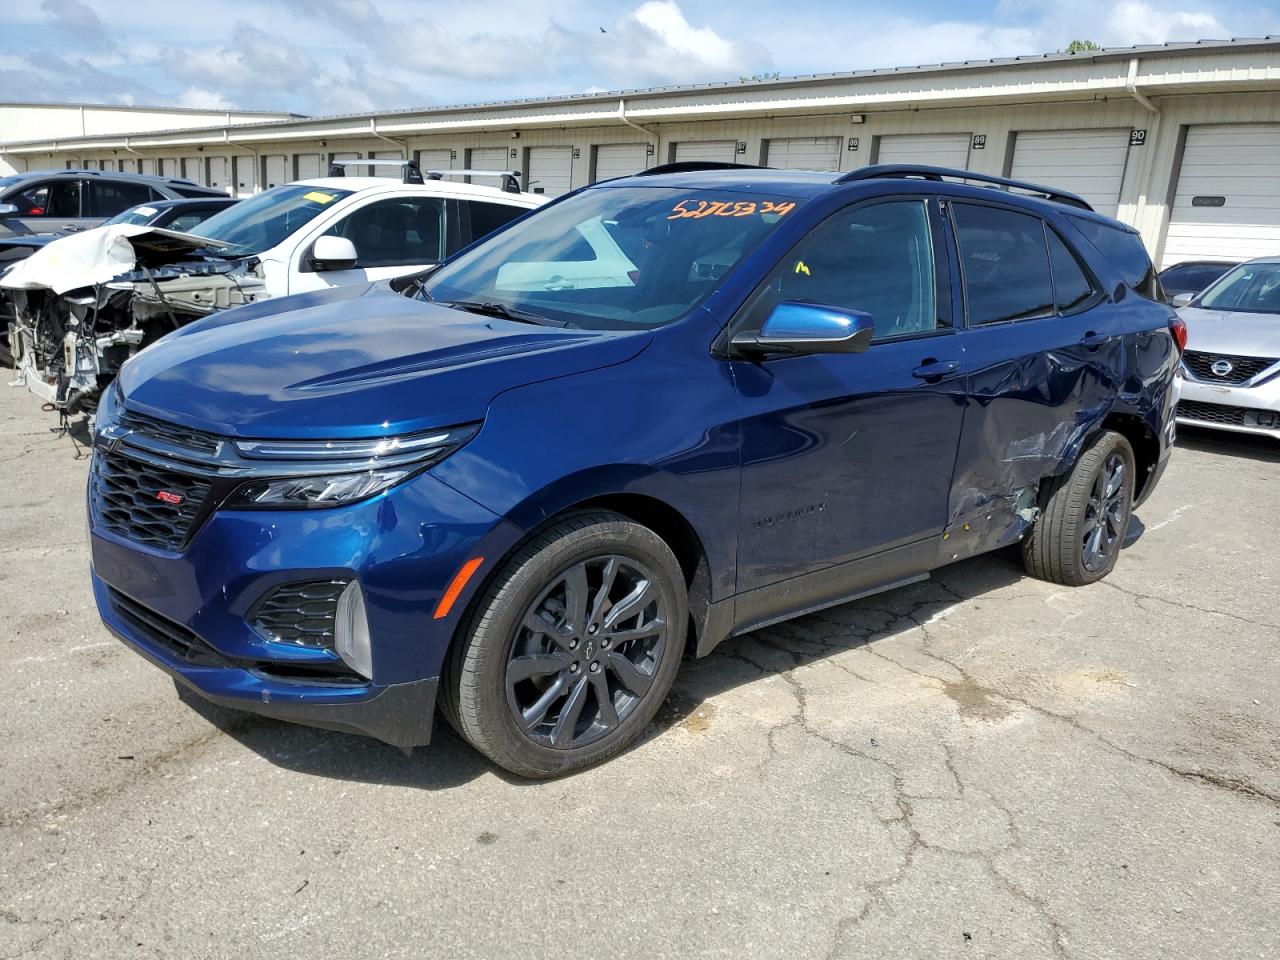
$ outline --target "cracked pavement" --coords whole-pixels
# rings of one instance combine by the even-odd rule
[[[112,640],[98,624],[87,581],[82,491],[86,466],[29,394],[0,390],[0,438],[23,455],[0,462],[0,743],[0,958],[355,956],[813,957],[818,958],[1258,958],[1280,956],[1280,585],[1279,446],[1202,434],[1184,438],[1160,490],[1138,513],[1137,536],[1106,583],[1076,591],[1032,580],[1004,556],[982,558],[941,569],[933,579],[730,641],[707,660],[685,663],[671,699],[641,744],[601,768],[547,784],[514,782],[483,763],[440,723],[435,744],[409,757],[369,740],[287,725],[181,700],[163,674]]]

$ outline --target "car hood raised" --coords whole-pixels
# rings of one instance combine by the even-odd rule
[[[338,438],[400,434],[482,419],[492,398],[511,388],[620,363],[638,354],[651,340],[647,332],[596,332],[538,326],[482,316],[404,297],[379,284],[367,284],[265,301],[214,315],[183,328],[145,350],[123,367],[119,379],[127,409],[221,435],[258,438]]]
[[[1245,356],[1275,358],[1280,357],[1280,315],[1222,311],[1189,307],[1177,311],[1187,325],[1188,336],[1187,349],[1201,352]]]

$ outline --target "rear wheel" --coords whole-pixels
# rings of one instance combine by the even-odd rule
[[[1134,492],[1135,458],[1129,442],[1119,433],[1108,431],[1097,437],[1081,455],[1070,472],[1054,480],[1042,514],[1023,546],[1023,558],[1027,571],[1039,578],[1062,584],[1076,586],[1092,583],[1105,577],[1115,566],[1130,519]]]
[[[614,513],[592,512],[571,517],[538,535],[502,568],[477,603],[452,653],[445,694],[445,711],[462,736],[494,762],[520,776],[549,777],[603,761],[619,751],[644,730],[668,692],[683,653],[688,615],[684,578],[678,562],[666,543],[650,530]]]

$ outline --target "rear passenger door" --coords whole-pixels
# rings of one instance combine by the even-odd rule
[[[97,223],[114,216],[132,207],[156,199],[158,195],[148,185],[131,181],[102,180],[89,180],[86,186],[86,216],[92,218],[91,223]]]
[[[963,336],[969,396],[958,458],[951,514],[957,537],[953,544],[959,556],[979,548],[986,524],[1009,526],[1011,512],[1030,504],[1014,502],[1015,494],[1043,477],[1060,471],[1065,456],[1085,425],[1098,421],[1110,408],[1116,396],[1123,338],[1111,306],[1089,269],[1052,225],[1032,213],[985,202],[952,200],[946,206],[958,250],[966,317]]]
[[[915,197],[878,200],[844,209],[820,224],[785,256],[734,321],[733,332],[756,330],[778,302],[806,301],[866,312],[875,322],[875,338],[866,353],[784,356],[731,362],[741,412],[742,458],[738,620],[756,624],[786,609],[795,610],[924,571],[937,555],[933,539],[944,527],[964,403],[963,352],[953,326],[949,259],[935,201]]]

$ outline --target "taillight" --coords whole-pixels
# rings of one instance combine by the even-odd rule
[[[1180,357],[1185,350],[1187,339],[1187,327],[1185,321],[1179,316],[1175,315],[1169,322],[1169,326],[1170,332],[1177,346]]]

